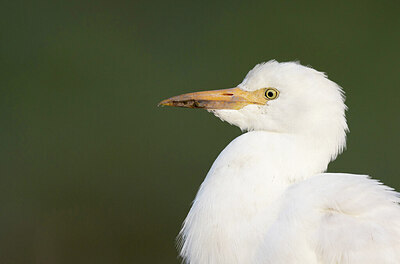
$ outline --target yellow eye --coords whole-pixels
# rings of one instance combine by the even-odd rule
[[[279,93],[279,91],[273,88],[267,88],[265,92],[265,97],[270,100],[276,99],[278,97]]]

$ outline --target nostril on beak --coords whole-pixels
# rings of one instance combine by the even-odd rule
[[[229,96],[233,96],[233,94],[231,93],[224,93],[221,95]]]

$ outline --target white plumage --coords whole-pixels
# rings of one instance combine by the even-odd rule
[[[193,264],[277,263],[361,263],[400,263],[400,210],[398,193],[367,176],[341,173],[324,173],[330,161],[344,150],[347,128],[343,93],[340,87],[320,72],[293,62],[281,63],[271,61],[256,66],[238,87],[241,92],[253,92],[263,88],[272,87],[279,92],[279,96],[262,104],[251,103],[239,109],[225,109],[221,107],[208,109],[223,120],[248,131],[231,142],[221,153],[214,163],[201,186],[180,233],[181,255],[185,262]],[[224,92],[224,96],[234,96]]]

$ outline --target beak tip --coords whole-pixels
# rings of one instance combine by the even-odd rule
[[[168,99],[164,99],[166,100],[163,100],[156,105],[159,107],[161,107],[170,105],[170,100]]]

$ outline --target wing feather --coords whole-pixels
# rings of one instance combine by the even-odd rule
[[[287,190],[281,203],[279,216],[266,235],[258,256],[259,263],[327,263],[337,264],[400,263],[400,216],[399,193],[375,180],[363,175],[325,173],[316,176],[293,186]]]

